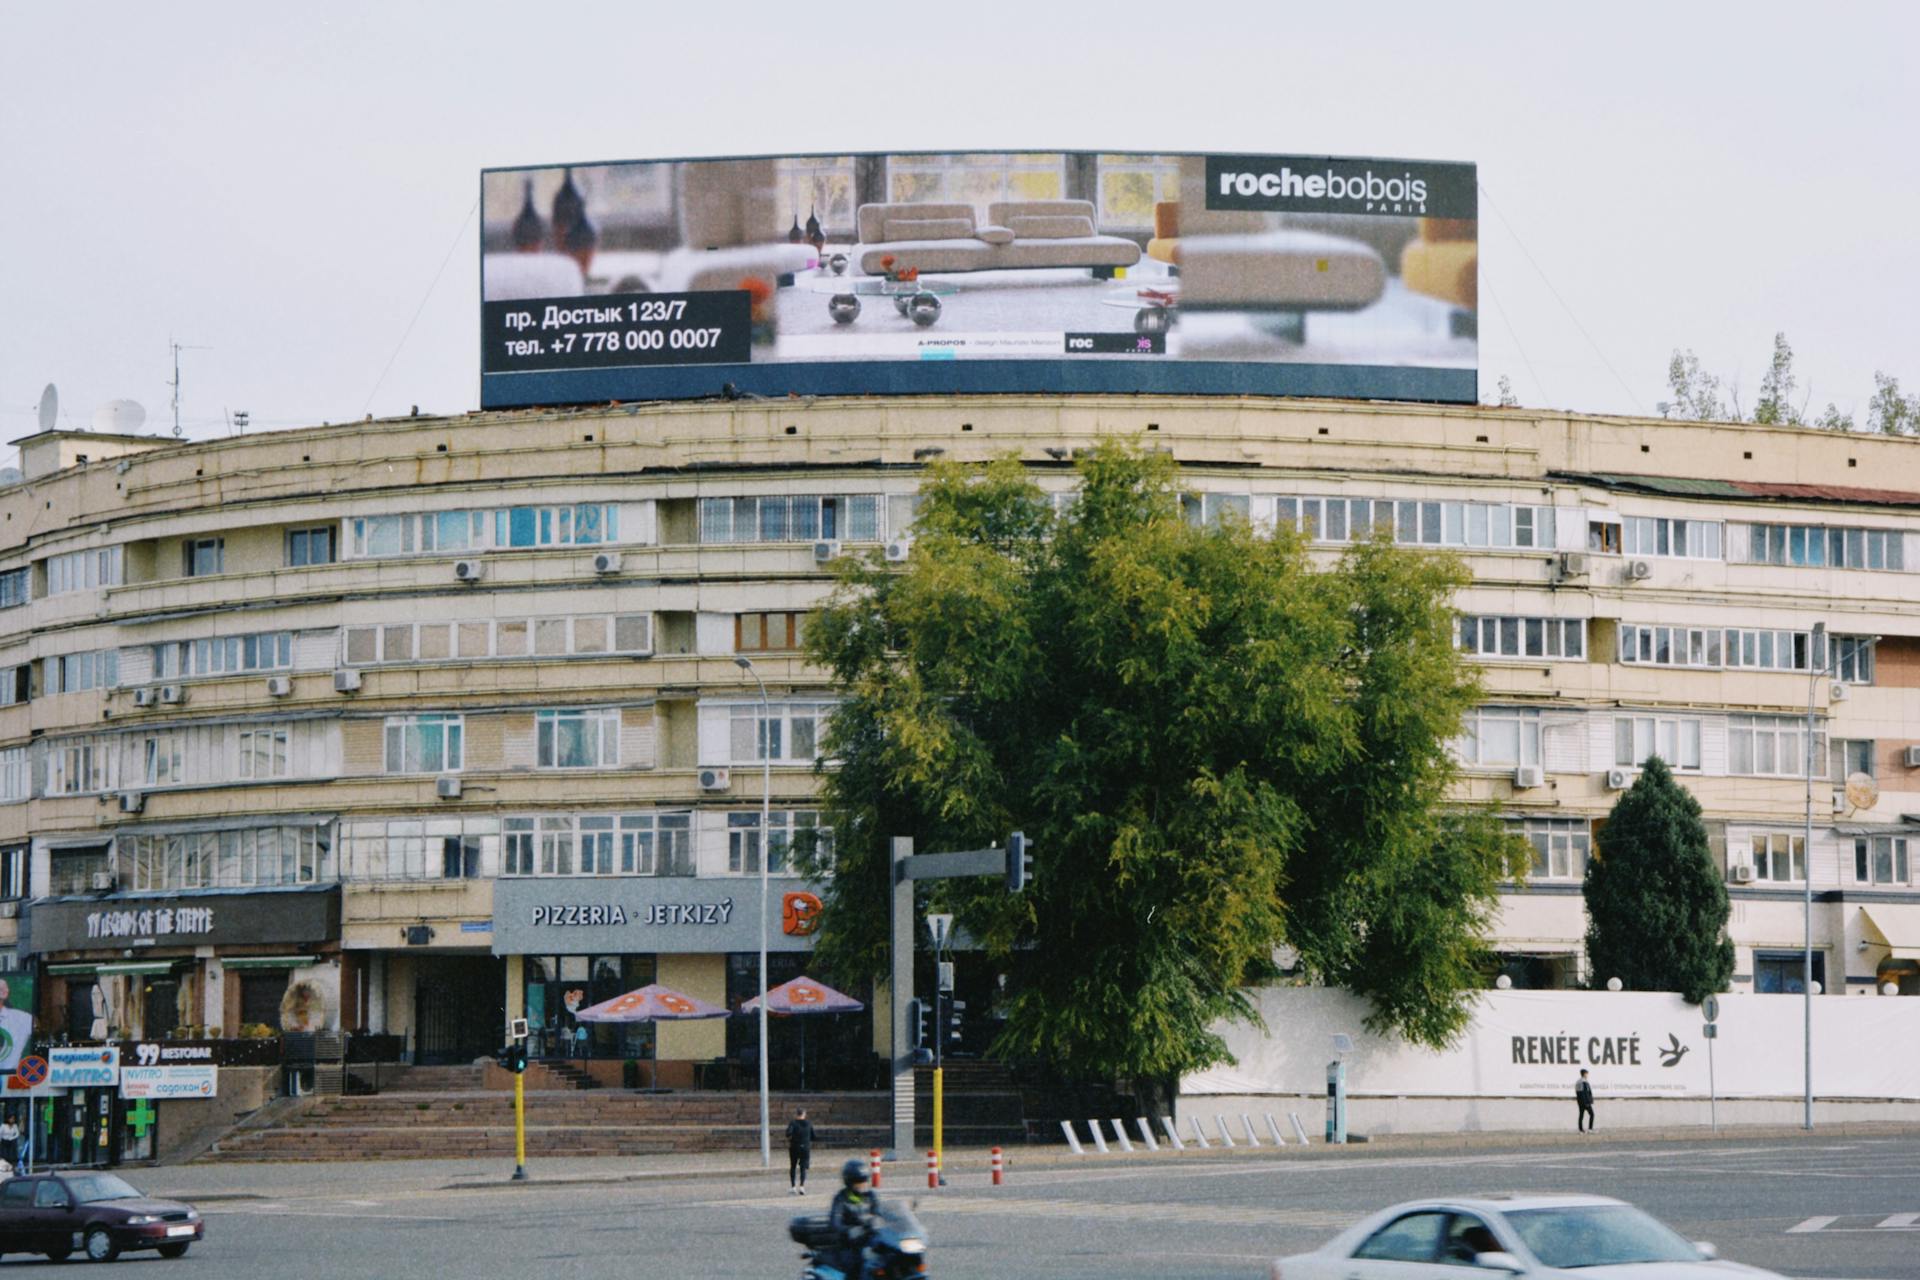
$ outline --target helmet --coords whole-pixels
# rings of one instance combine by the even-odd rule
[[[858,1158],[850,1158],[844,1164],[842,1170],[842,1179],[844,1184],[849,1187],[868,1181],[870,1176],[865,1163]]]

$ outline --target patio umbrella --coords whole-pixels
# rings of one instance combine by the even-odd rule
[[[769,1013],[797,1015],[833,1014],[859,1011],[865,1008],[864,1003],[802,975],[778,986],[765,994]],[[805,1089],[805,1024],[801,1023],[800,1088]],[[740,1013],[756,1012],[762,997],[757,996],[743,1003]]]
[[[580,1022],[611,1023],[634,1023],[667,1020],[688,1020],[727,1017],[727,1010],[657,984],[651,984],[575,1012],[573,1017]],[[650,1085],[657,1085],[657,1075],[649,1075]]]

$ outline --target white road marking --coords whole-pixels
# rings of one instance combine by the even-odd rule
[[[1892,1214],[1876,1225],[1880,1228],[1910,1228],[1920,1222],[1920,1213],[1910,1213]]]
[[[1837,1214],[1832,1216],[1817,1216],[1808,1218],[1788,1229],[1787,1233],[1803,1233],[1820,1231],[1839,1219]]]

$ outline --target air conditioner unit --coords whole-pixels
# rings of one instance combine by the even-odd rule
[[[441,799],[456,799],[462,797],[462,779],[456,776],[441,776],[436,779],[436,796]]]
[[[700,789],[707,791],[719,791],[728,789],[730,785],[730,771],[725,768],[703,768],[698,771],[698,782]]]
[[[1633,773],[1630,769],[1617,767],[1608,769],[1606,773],[1606,785],[1609,790],[1625,790],[1631,787],[1633,780]]]
[[[98,872],[91,875],[90,884],[92,891],[101,892],[110,892],[115,888],[116,882],[114,874],[110,872]]]
[[[16,900],[0,901],[0,919],[14,919],[18,917],[20,903]]]
[[[266,679],[266,690],[268,695],[272,697],[284,697],[290,695],[292,687],[290,678],[285,676],[271,676]]]
[[[1513,786],[1517,789],[1526,789],[1537,788],[1545,784],[1543,767],[1536,765],[1524,765],[1516,768],[1513,774]]]
[[[622,559],[620,554],[615,552],[602,552],[595,555],[593,559],[593,569],[596,574],[610,574],[618,572],[621,567]]]
[[[1586,576],[1589,570],[1588,555],[1580,552],[1563,552],[1558,559],[1558,573],[1561,578],[1574,578]]]
[[[1731,868],[1731,880],[1737,884],[1748,884],[1753,882],[1756,875],[1755,869],[1752,865],[1740,864]]]
[[[842,543],[837,540],[820,540],[813,543],[813,558],[818,563],[825,563],[837,558],[842,554]]]
[[[138,688],[133,691],[133,704],[137,707],[148,707],[154,704],[157,692],[151,688]]]
[[[358,691],[361,687],[362,681],[361,673],[357,669],[344,668],[334,671],[334,688],[337,693],[349,693]]]
[[[1830,702],[1841,702],[1847,700],[1850,695],[1849,687],[1844,683],[1836,681],[1830,685]]]
[[[119,799],[119,808],[122,813],[140,813],[144,807],[144,793],[136,791],[120,792]]]
[[[1625,578],[1629,581],[1641,581],[1650,577],[1652,573],[1652,567],[1649,561],[1643,560],[1634,560],[1627,563],[1625,567]]]
[[[886,561],[894,563],[902,563],[909,559],[912,544],[910,540],[904,539],[899,539],[886,543],[884,551],[884,557]]]
[[[484,563],[476,560],[462,560],[455,562],[453,570],[456,579],[463,582],[478,582],[484,575]]]
[[[1902,757],[1904,765],[1909,768],[1920,768],[1920,746],[1910,746],[1904,748]]]
[[[158,696],[158,701],[163,704],[180,704],[186,700],[185,690],[179,685],[167,685],[159,687]]]

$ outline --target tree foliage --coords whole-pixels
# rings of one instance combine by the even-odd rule
[[[1269,976],[1276,947],[1295,947],[1308,971],[1368,997],[1374,1026],[1439,1044],[1463,1027],[1499,882],[1523,873],[1526,849],[1491,819],[1442,805],[1455,768],[1447,747],[1479,687],[1453,646],[1450,594],[1466,580],[1458,561],[1371,541],[1354,547],[1335,568],[1317,569],[1290,530],[1260,536],[1236,516],[1206,524],[1185,518],[1173,462],[1126,444],[1082,454],[1076,500],[1058,512],[1015,461],[929,469],[908,566],[855,562],[810,630],[810,656],[833,672],[843,697],[829,728],[825,810],[835,834],[818,957],[840,975],[885,972],[888,837],[911,834],[921,852],[980,847],[1021,828],[1035,845],[1036,881],[1018,897],[989,880],[934,881],[921,895],[951,909],[1010,981],[1000,1050],[1081,1072],[1160,1080],[1227,1059],[1215,1022],[1254,1016],[1242,988]]]
[[[1735,956],[1726,928],[1730,909],[1727,891],[1712,856],[1698,801],[1676,782],[1664,761],[1650,757],[1633,787],[1622,796],[1599,833],[1583,886],[1588,918],[1587,951],[1596,984],[1617,976],[1628,990],[1679,992],[1693,1004],[1728,987]]]
[[[1807,401],[1795,404],[1793,397],[1800,383],[1794,369],[1794,354],[1784,333],[1775,333],[1772,354],[1750,419],[1743,414],[1738,386],[1704,370],[1692,350],[1673,350],[1666,378],[1672,398],[1657,405],[1663,416],[1694,421],[1749,421],[1765,425],[1810,426],[1821,430],[1856,430],[1855,414],[1829,401],[1821,412],[1809,419]],[[1867,406],[1865,430],[1888,435],[1920,435],[1920,394],[1902,395],[1898,379],[1876,370],[1874,392]]]

